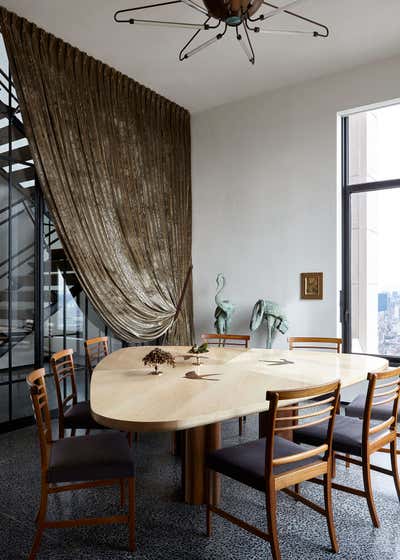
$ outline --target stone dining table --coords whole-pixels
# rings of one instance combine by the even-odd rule
[[[197,360],[187,355],[188,347],[164,347],[175,356],[176,366],[161,365],[162,375],[150,375],[151,368],[143,365],[142,358],[155,347],[124,347],[108,355],[96,367],[91,378],[91,413],[97,422],[109,428],[133,432],[182,431],[182,477],[185,501],[194,504],[205,503],[207,486],[204,465],[205,453],[221,446],[221,422],[236,417],[259,413],[260,438],[263,434],[267,409],[266,391],[309,387],[340,379],[342,387],[347,387],[365,380],[368,372],[385,370],[389,365],[386,359],[371,356],[317,351],[216,348],[201,356],[201,365],[193,365]]]

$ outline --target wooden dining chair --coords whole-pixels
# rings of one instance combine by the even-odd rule
[[[84,401],[78,402],[77,386],[72,348],[56,352],[51,358],[50,362],[55,384],[58,405],[59,439],[64,438],[66,429],[70,429],[73,437],[78,429],[84,429],[88,435],[91,429],[105,429],[105,427],[99,424],[93,419],[90,409],[90,401]],[[62,397],[65,389],[65,397]]]
[[[345,408],[345,415],[351,417],[363,419],[365,414],[366,405],[366,401],[367,395],[362,393],[354,398]],[[371,413],[371,421],[381,421],[386,419],[390,415],[391,409],[391,403],[386,403],[373,407]],[[390,453],[390,449],[385,447],[378,451],[385,453]],[[400,456],[400,449],[396,449],[396,454]],[[400,433],[397,428],[397,437],[400,438]],[[346,466],[350,466],[349,462]]]
[[[330,350],[334,350],[338,353],[341,353],[342,339],[340,338],[312,337],[288,337],[289,350],[302,349]]]
[[[132,452],[124,435],[117,432],[105,432],[101,434],[61,439],[53,442],[49,407],[45,381],[45,369],[40,369],[32,372],[26,379],[28,383],[39,435],[41,459],[41,496],[39,512],[36,520],[37,528],[29,559],[34,560],[40,546],[42,535],[45,529],[118,523],[129,524],[129,550],[135,550],[135,467]],[[119,485],[121,495],[121,506],[124,501],[124,489],[127,482],[128,489],[129,514],[100,517],[50,521],[46,519],[47,505],[49,495],[75,490],[105,486]]]
[[[250,335],[227,334],[205,333],[201,335],[201,340],[211,346],[217,346],[221,348],[230,347],[243,347],[247,349],[249,347]],[[242,436],[243,432],[243,425],[246,420],[245,416],[238,418],[239,428],[239,436]]]
[[[104,336],[105,337],[97,337],[85,340],[84,344],[86,359],[87,368],[89,373],[89,377],[91,378],[94,369],[99,362],[105,357],[109,354],[109,342],[108,337]]]
[[[326,517],[332,548],[337,553],[338,548],[333,519],[331,492],[332,450],[332,439],[336,409],[339,397],[340,383],[336,381],[325,385],[305,389],[268,392],[266,396],[269,405],[266,428],[266,438],[215,451],[206,456],[206,465],[208,469],[209,489],[207,509],[207,535],[211,536],[211,519],[213,512],[270,543],[273,560],[281,559],[278,536],[276,513],[276,500],[278,491],[283,491]],[[255,489],[265,493],[267,525],[268,533],[217,507],[214,502],[216,478],[215,473],[220,473]],[[309,426],[325,425],[325,438],[310,450],[283,437],[290,431],[300,429],[300,425],[287,425],[287,410],[293,413],[292,419]],[[324,508],[305,498],[293,490],[291,486],[323,475],[324,495]],[[309,400],[316,397],[320,398],[317,404]]]
[[[393,477],[398,497],[400,501],[400,484],[398,472],[396,453],[396,427],[400,389],[400,368],[389,371],[368,374],[368,388],[363,419],[346,416],[337,415],[333,437],[333,450],[336,458],[362,467],[364,489],[362,490],[334,483],[331,486],[336,489],[366,498],[372,521],[375,527],[379,527],[380,523],[374,502],[371,480],[371,470]],[[298,430],[295,435],[295,441],[300,444],[319,445],[327,435],[322,426],[310,426]],[[390,444],[391,470],[371,464],[371,456],[380,450]],[[378,424],[372,425],[371,420],[374,415],[374,410],[387,405],[385,413],[380,416]]]
[[[91,379],[94,369],[102,359],[109,355],[109,341],[108,337],[104,336],[105,337],[98,337],[87,339],[84,343],[87,367],[89,374],[90,379]],[[128,441],[130,446],[132,445],[132,432],[127,432]],[[139,438],[139,434],[135,431],[135,441],[138,442]]]
[[[250,335],[227,334],[207,333],[202,333],[201,336],[201,340],[211,346],[226,347],[231,347],[236,346],[248,348],[249,347]]]

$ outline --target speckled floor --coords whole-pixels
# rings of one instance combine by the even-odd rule
[[[271,556],[268,544],[219,518],[214,516],[214,533],[211,539],[205,537],[204,507],[189,506],[180,501],[180,465],[178,460],[169,454],[170,439],[168,434],[143,434],[137,448],[137,552],[133,555],[127,551],[127,529],[123,525],[46,531],[37,560],[125,560],[133,558],[140,560],[269,560]],[[389,560],[400,559],[400,508],[391,479],[375,473],[373,479],[377,507],[382,526],[379,530],[372,527],[366,503],[363,499],[334,491],[334,503],[336,527],[341,549],[335,557],[330,551],[325,520],[315,512],[284,495],[279,496],[278,517],[282,559],[291,560],[297,559],[318,560],[331,559],[362,560]],[[34,536],[34,519],[39,502],[39,451],[34,427],[0,436],[0,560],[26,559]],[[117,488],[81,491],[51,498],[50,517],[68,515],[74,517],[118,512],[119,505]],[[226,509],[261,527],[265,526],[263,495],[224,478],[223,487],[223,504]],[[361,481],[360,470],[354,466],[348,471],[340,463],[336,479],[360,486]],[[223,432],[224,445],[231,445],[237,442],[237,421],[224,423]],[[243,440],[254,439],[257,433],[256,417],[248,419]],[[313,485],[304,486],[304,493],[321,503],[321,488]],[[380,462],[384,463],[387,459],[381,455]]]

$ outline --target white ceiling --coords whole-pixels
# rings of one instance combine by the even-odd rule
[[[191,34],[190,30],[141,27],[113,23],[114,10],[154,3],[150,0],[0,0],[1,4],[34,22],[49,31],[192,111],[196,112],[265,91],[332,73],[358,65],[400,54],[400,0],[306,0],[295,11],[324,23],[330,28],[331,34],[327,40],[307,37],[266,35],[253,37],[257,64],[250,66],[231,31],[227,37],[184,62],[178,62],[178,53]],[[186,6],[180,5],[151,9],[146,14],[152,18],[175,18],[184,21],[203,22],[204,18]],[[273,19],[274,26],[287,26],[290,22],[284,14]],[[281,6],[288,0],[276,0]],[[210,36],[203,32],[205,39]]]

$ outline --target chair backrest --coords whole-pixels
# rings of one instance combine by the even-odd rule
[[[78,402],[77,395],[77,389],[72,349],[67,349],[55,353],[51,358],[50,363],[55,383],[58,405],[59,417],[64,417],[64,411],[68,405],[76,404]],[[62,397],[65,390],[65,398]]]
[[[228,334],[204,333],[201,336],[201,340],[208,343],[208,344],[220,347],[233,346],[238,346],[248,348],[249,345],[250,335]]]
[[[314,457],[316,462],[321,461],[329,462],[332,457],[332,443],[335,414],[339,404],[340,388],[340,381],[330,383],[305,389],[286,390],[277,392],[273,391],[267,391],[266,398],[269,403],[266,431],[266,451],[265,472],[266,480],[270,481],[274,474],[274,466],[288,465],[287,471],[290,471],[291,463]],[[274,458],[274,440],[276,435],[286,436],[288,432],[323,423],[327,423],[326,440],[318,446],[304,452],[277,458]],[[291,412],[289,417],[286,413]]]
[[[312,337],[289,337],[288,340],[289,346],[289,350],[300,349],[304,349],[333,350],[339,353],[341,352],[342,340],[341,338]]]
[[[386,371],[369,373],[368,378],[369,382],[363,419],[363,443],[367,444],[370,434],[377,438],[376,434],[383,432],[382,437],[388,430],[396,432],[396,428],[400,393],[400,367]],[[373,412],[375,407],[383,406],[388,404],[388,409],[387,418],[374,425],[371,428],[371,420],[374,416]],[[379,415],[382,420],[382,408]]]
[[[45,381],[45,371],[43,367],[42,369],[35,370],[25,378],[30,390],[30,394],[39,435],[41,458],[42,472],[46,471],[48,466],[50,450],[52,439],[51,420]]]
[[[88,339],[84,343],[86,358],[87,367],[89,372],[90,378],[96,366],[103,358],[109,354],[109,346],[108,337],[104,336],[105,337],[99,337]]]

